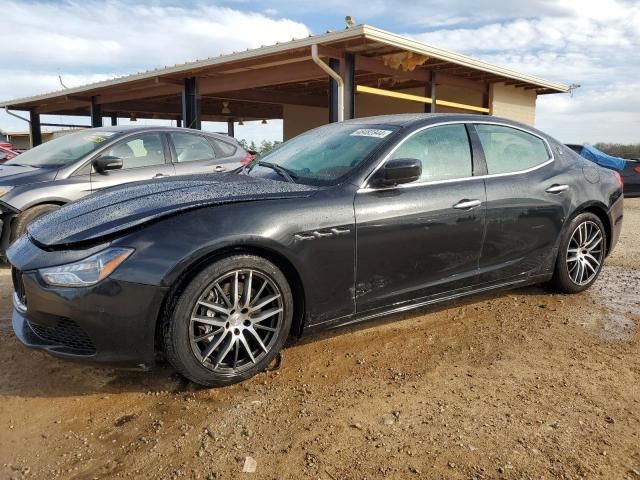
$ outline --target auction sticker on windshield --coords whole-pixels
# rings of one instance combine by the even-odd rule
[[[97,143],[100,143],[106,141],[107,139],[115,134],[115,132],[111,132],[103,131],[105,132],[100,131],[102,132],[94,132],[86,137],[87,140]]]
[[[387,136],[392,132],[391,130],[375,129],[359,129],[350,134],[350,136],[359,136],[379,138],[383,138]]]

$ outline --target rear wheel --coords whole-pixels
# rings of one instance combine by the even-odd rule
[[[168,359],[179,372],[193,382],[206,386],[224,386],[244,380],[265,369],[282,347],[290,330],[293,314],[293,297],[285,276],[275,265],[263,258],[251,255],[236,255],[216,262],[206,268],[195,277],[181,294],[170,318],[163,330],[164,349]]]
[[[589,288],[595,281],[600,273],[606,252],[606,232],[601,220],[594,214],[585,212],[572,219],[562,238],[552,282],[557,289],[566,293],[577,293]]]
[[[25,233],[29,225],[39,218],[50,212],[60,207],[57,205],[48,204],[46,205],[38,205],[21,212],[14,220],[10,238],[11,243]]]

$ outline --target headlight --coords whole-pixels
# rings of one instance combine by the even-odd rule
[[[0,198],[14,188],[11,186],[0,186]]]
[[[110,248],[78,262],[60,266],[41,269],[39,272],[43,280],[48,284],[53,286],[72,287],[80,287],[93,285],[107,277],[127,258],[133,253],[133,249],[123,248]]]

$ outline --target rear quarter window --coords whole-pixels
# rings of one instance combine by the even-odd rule
[[[236,153],[237,149],[237,147],[229,143],[223,141],[213,140],[212,141],[218,148],[222,153],[224,157],[232,156],[232,155]]]
[[[489,174],[513,173],[530,169],[546,162],[551,158],[545,141],[539,137],[518,129],[506,126],[486,124],[474,124],[475,128],[478,134],[484,152]]]

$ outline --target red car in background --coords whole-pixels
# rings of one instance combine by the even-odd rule
[[[12,145],[8,143],[0,143],[0,164],[12,159],[13,158],[19,154],[12,149]]]

